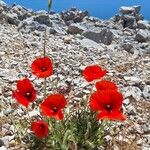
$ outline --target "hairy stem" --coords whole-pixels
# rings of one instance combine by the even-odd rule
[[[46,45],[47,33],[47,28],[46,26],[44,37],[43,47],[44,57],[46,56]]]

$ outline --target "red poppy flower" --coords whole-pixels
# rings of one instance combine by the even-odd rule
[[[102,70],[102,68],[101,67],[97,65],[92,65],[94,66],[87,66],[83,71],[83,75],[85,79],[89,82],[93,81],[94,80],[99,79],[105,75],[107,71],[106,70]]]
[[[36,92],[32,84],[29,79],[25,78],[26,79],[20,80],[17,82],[17,90],[14,90],[12,93],[12,95],[18,102],[26,107],[28,107],[29,103],[33,102],[35,100],[36,96]]]
[[[120,110],[122,105],[123,99],[123,98],[122,94],[116,91],[110,90],[105,90],[101,91],[97,91],[92,94],[90,98],[89,107],[90,105],[91,110],[96,111],[100,112],[99,113],[97,116],[97,119],[101,119],[116,120],[121,120],[121,121],[125,120],[126,117],[122,114]]]
[[[117,90],[118,88],[116,84],[110,81],[104,80],[102,80],[98,82],[97,81],[96,85],[95,85],[97,90]]]
[[[42,121],[43,120],[38,120],[40,121],[33,122],[31,126],[31,131],[33,131],[38,138],[43,138],[47,136],[48,136],[49,129],[48,128],[48,124],[47,123]]]
[[[47,57],[42,57],[44,58],[38,58],[35,60],[33,62],[31,66],[33,74],[40,78],[50,77],[48,76],[52,75],[53,71],[52,63],[51,59]]]
[[[64,113],[63,115],[62,109],[66,106],[67,102],[64,96],[65,95],[59,94],[51,94],[53,95],[49,95],[44,101],[41,105],[41,109],[42,109],[44,115],[54,118],[58,120],[62,120],[64,117]]]

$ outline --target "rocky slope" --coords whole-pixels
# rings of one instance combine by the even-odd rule
[[[59,80],[57,87],[51,86],[47,87],[51,94],[54,89],[67,95],[70,103],[75,105],[84,95],[85,98],[90,91],[91,86],[86,83],[81,75],[81,71],[85,66],[96,63],[102,66],[108,70],[108,79],[112,80],[117,83],[124,95],[124,103],[123,110],[128,117],[127,121],[124,123],[116,123],[116,131],[110,129],[105,139],[108,144],[108,140],[114,146],[110,147],[115,150],[125,147],[124,149],[135,150],[139,149],[148,150],[150,146],[150,72],[150,22],[143,19],[142,15],[140,13],[140,6],[126,7],[121,7],[119,15],[114,16],[109,20],[101,20],[97,18],[89,16],[87,11],[81,11],[75,8],[73,8],[60,14],[54,13],[47,14],[47,12],[43,11],[34,12],[18,5],[8,6],[2,1],[0,1],[0,101],[0,115],[1,119],[0,123],[1,127],[0,137],[0,149],[4,150],[21,149],[23,146],[16,143],[13,131],[14,131],[14,127],[10,121],[10,117],[18,120],[26,117],[26,112],[23,111],[21,107],[17,105],[14,99],[12,99],[11,94],[12,89],[15,88],[16,82],[19,79],[26,76],[30,78],[35,84],[37,89],[39,89],[38,98],[39,102],[42,95],[42,85],[43,81],[37,79],[33,76],[31,74],[30,64],[35,58],[42,55],[43,42],[45,31],[47,29],[46,46],[47,55],[53,57],[55,74],[49,79],[49,84],[57,82],[55,79]],[[36,115],[37,111],[30,111],[31,116]],[[111,149],[106,145],[105,149]]]

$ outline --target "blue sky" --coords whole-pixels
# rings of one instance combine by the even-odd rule
[[[87,10],[89,11],[91,15],[104,19],[107,19],[118,13],[118,8],[119,10],[120,6],[125,6],[140,5],[142,6],[142,10],[141,12],[144,16],[146,19],[150,20],[150,0],[53,0],[53,3],[52,10],[59,12],[67,9],[74,6],[83,10]],[[14,3],[22,5],[28,8],[32,8],[34,10],[39,10],[43,9],[47,10],[47,0],[3,0],[7,3],[12,4]]]

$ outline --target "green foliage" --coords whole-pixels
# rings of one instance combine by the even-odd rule
[[[66,115],[65,119],[61,121],[57,121],[54,119],[49,119],[47,120],[49,124],[50,128],[50,132],[48,137],[43,141],[44,140],[41,140],[41,145],[39,140],[37,143],[37,139],[35,142],[33,147],[35,146],[37,149],[37,146],[45,145],[45,149],[60,150],[75,150],[79,149],[86,150],[91,150],[98,147],[103,144],[104,128],[108,125],[104,123],[106,122],[100,122],[96,120],[95,115],[95,114],[91,112],[86,108],[82,108],[75,111],[70,114]],[[43,142],[46,144],[42,144]]]

